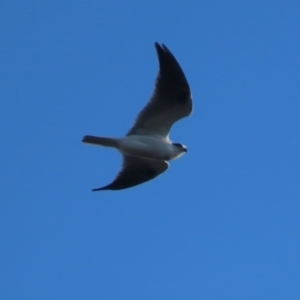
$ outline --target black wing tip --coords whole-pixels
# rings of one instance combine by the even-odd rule
[[[161,46],[159,43],[155,42],[155,45],[158,57],[160,62],[164,61],[168,61],[172,60],[175,61],[175,65],[176,64],[181,68],[178,62],[173,54],[165,44],[161,44]]]
[[[154,43],[156,48],[161,48],[161,45],[157,42]]]
[[[99,188],[92,189],[92,192],[100,191],[109,190],[120,190],[125,189],[131,187],[131,186],[116,186],[115,187],[114,182],[106,186]]]
[[[160,44],[157,42],[155,42],[155,47],[158,52],[164,51],[164,44]]]
[[[106,190],[110,189],[106,186],[105,187],[97,188],[92,189],[92,192]]]
[[[101,191],[107,190],[116,191],[130,188],[136,185],[122,186],[112,186],[110,183],[110,185],[100,188],[98,188],[92,189],[92,192]]]
[[[112,182],[112,183],[100,188],[98,188],[92,189],[92,192],[108,190],[115,191],[131,188],[144,182],[133,184],[118,184],[114,182]]]
[[[155,46],[157,50],[157,51],[170,52],[170,51],[166,46],[166,45],[162,43],[162,44],[157,43],[159,42],[155,42]]]
[[[154,43],[156,49],[158,50],[156,51],[161,51],[161,50],[165,52],[171,52],[169,48],[164,44],[162,44],[164,43],[160,44],[157,42]]]

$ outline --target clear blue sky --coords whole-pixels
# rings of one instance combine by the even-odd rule
[[[14,1],[2,0],[0,6],[0,69],[1,179],[0,202],[0,299],[127,299],[300,299],[300,154],[300,82],[299,1],[159,1]],[[121,156],[115,150],[84,145],[80,141],[84,134],[122,136],[131,126],[136,116],[152,94],[158,67],[154,41],[167,44],[182,66],[192,88],[194,101],[194,114],[175,125],[170,138],[188,146],[189,153],[171,164],[170,169],[155,180],[125,191],[92,193],[91,189],[111,183],[120,168]]]

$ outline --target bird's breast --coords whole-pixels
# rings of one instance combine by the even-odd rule
[[[125,137],[120,140],[120,145],[119,149],[122,154],[132,156],[145,158],[159,160],[168,160],[172,159],[172,145],[165,140],[161,138],[150,137],[142,136],[135,136],[134,135]]]

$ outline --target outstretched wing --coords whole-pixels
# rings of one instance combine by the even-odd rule
[[[159,61],[160,70],[156,81],[156,85],[154,93],[150,101],[138,116],[136,122],[127,135],[141,134],[144,135],[157,135],[167,137],[172,126],[175,122],[191,114],[192,110],[192,104],[191,91],[188,83],[183,71],[175,58],[168,48],[164,45],[160,46],[158,43],[155,43]]]
[[[123,156],[123,165],[122,169],[113,182],[106,186],[100,188],[94,189],[91,191],[110,190],[119,190],[129,188],[135,186],[153,179],[168,169],[169,165],[166,161],[160,161],[140,158],[128,156]]]

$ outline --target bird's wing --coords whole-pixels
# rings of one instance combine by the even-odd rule
[[[160,161],[140,158],[128,156],[123,156],[123,165],[122,169],[113,182],[106,186],[100,188],[94,189],[91,191],[110,190],[119,190],[129,188],[140,184],[153,179],[168,169],[169,165],[166,161]]]
[[[159,73],[156,82],[155,90],[153,95],[146,107],[140,112],[134,125],[130,130],[127,135],[141,134],[144,135],[153,135],[167,137],[172,126],[175,122],[191,114],[192,110],[192,104],[191,91],[188,83],[183,71],[174,56],[166,46],[162,44],[162,46],[157,43],[155,43],[159,61]]]

